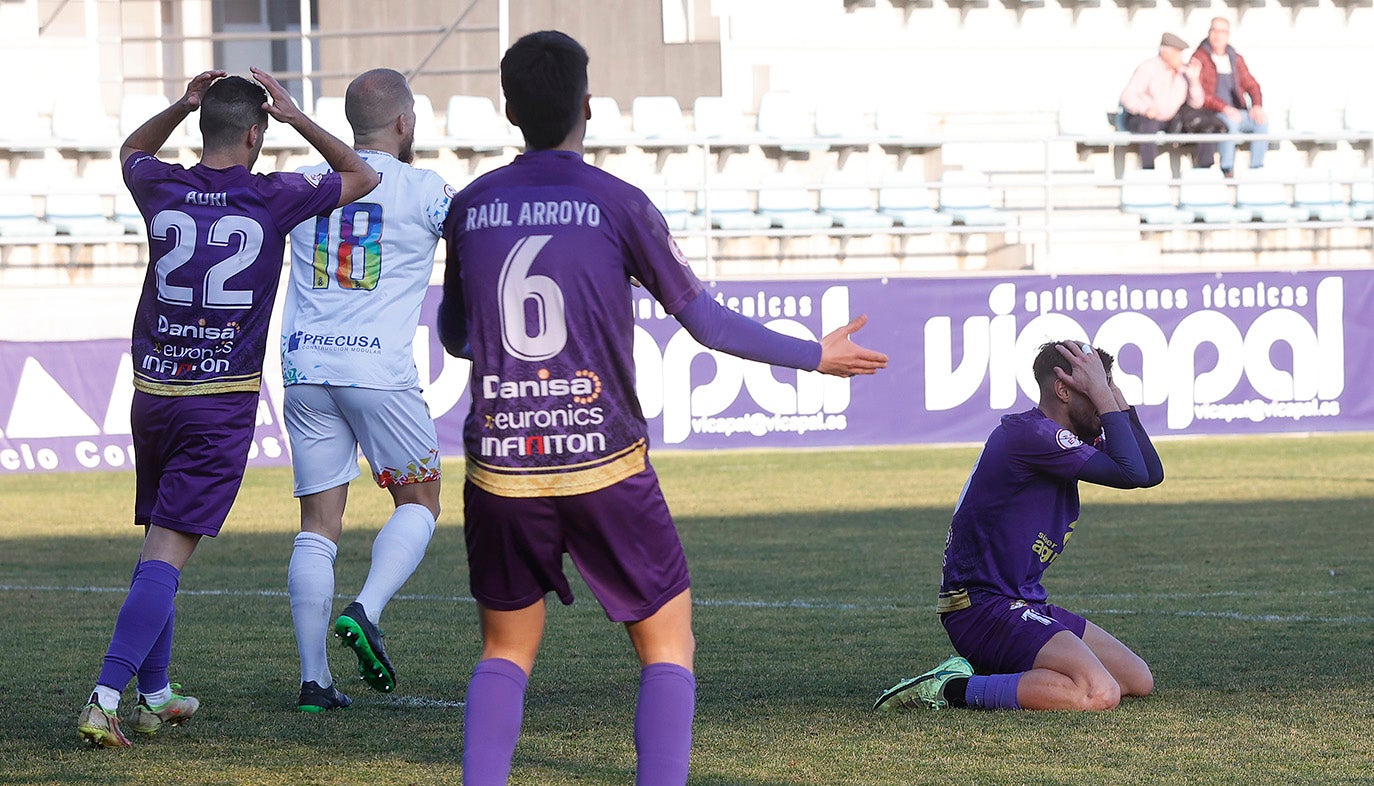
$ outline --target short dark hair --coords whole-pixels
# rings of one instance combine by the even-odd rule
[[[1057,367],[1068,373],[1072,373],[1072,367],[1069,360],[1058,351],[1057,347],[1071,343],[1080,344],[1082,342],[1064,340],[1046,342],[1040,346],[1036,357],[1033,363],[1033,374],[1038,386],[1043,389],[1045,385],[1054,381],[1057,377],[1052,370]],[[1094,348],[1101,359],[1109,381],[1111,377],[1115,359],[1112,354],[1100,348]]]
[[[199,123],[205,147],[216,148],[234,144],[251,126],[260,125],[265,133],[269,115],[263,107],[268,99],[266,90],[255,82],[240,76],[226,76],[214,82],[207,90],[201,101]]]
[[[523,36],[508,49],[500,62],[500,78],[505,98],[517,121],[528,147],[532,149],[548,149],[562,144],[576,123],[581,112],[588,85],[587,70],[589,59],[585,49],[576,41],[560,31],[540,31]]]

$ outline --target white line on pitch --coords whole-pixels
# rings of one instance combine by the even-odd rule
[[[1368,624],[1374,621],[1372,617],[1324,617],[1320,616],[1247,614],[1232,612],[1103,609],[1085,610],[1086,614],[1147,615],[1186,617],[1218,618],[1256,622],[1318,622],[1348,624]],[[695,598],[693,604],[702,607],[793,609],[829,611],[893,611],[910,609],[893,603],[845,603],[797,599],[784,601]],[[1344,590],[1293,592],[1224,591],[1211,593],[1089,594],[1066,594],[1057,597],[1078,600],[1110,600],[1133,599],[1159,600],[1219,597],[1253,597],[1281,594],[1287,597],[1295,596],[1368,595],[1367,590]],[[127,588],[111,587],[36,585],[0,585],[0,591],[99,593],[125,593]],[[279,590],[183,590],[177,594],[185,596],[287,597],[289,593]],[[394,600],[464,603],[474,603],[472,597],[413,594],[395,596]],[[352,596],[336,595],[336,599],[348,599]]]
[[[459,701],[451,701],[414,696],[390,696],[378,699],[378,702],[405,707],[418,708],[465,708],[465,702]]]
[[[1101,609],[1082,611],[1083,615],[1136,615],[1167,616],[1197,618],[1213,618],[1247,622],[1310,623],[1362,624],[1374,624],[1374,617],[1331,617],[1302,615],[1244,614],[1233,612],[1178,611],[1155,610]]]

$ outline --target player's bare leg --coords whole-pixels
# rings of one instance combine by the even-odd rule
[[[642,666],[660,662],[677,664],[690,671],[694,668],[695,639],[692,630],[692,607],[690,590],[685,590],[664,605],[652,616],[642,621],[627,623],[626,628]]]
[[[1100,627],[1088,622],[1082,639],[1120,686],[1121,696],[1148,696],[1153,691],[1154,679],[1150,669],[1143,659]]]
[[[1017,691],[1018,702],[1023,709],[1098,711],[1113,709],[1118,705],[1122,691],[1121,686],[1085,641],[1068,631],[1060,631],[1043,646],[1036,658],[1032,669],[1022,674]]]
[[[475,667],[467,689],[463,738],[462,778],[465,786],[499,786],[506,783],[522,721],[524,693],[542,637],[545,618],[545,602],[542,598],[526,608],[512,611],[500,611],[478,606],[483,642],[482,658]]]
[[[695,644],[691,623],[692,606],[690,590],[684,590],[647,619],[625,625],[642,664],[640,686],[635,721],[635,738],[637,754],[637,786],[668,786],[686,783],[689,769],[695,696],[693,668]]]
[[[154,560],[167,563],[178,570],[182,570],[197,546],[201,536],[197,534],[182,532],[150,524],[146,529],[145,541],[140,557],[141,563]]]

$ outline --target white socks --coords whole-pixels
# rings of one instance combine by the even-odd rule
[[[158,707],[167,703],[173,697],[173,693],[170,683],[160,690],[149,693],[144,693],[140,692],[140,697],[151,707]]]
[[[121,691],[108,686],[97,684],[94,689],[93,694],[95,699],[100,705],[104,709],[109,712],[117,712],[118,706],[121,695]]]
[[[301,666],[301,683],[312,681],[325,688],[334,683],[328,664],[326,646],[330,631],[335,584],[334,564],[338,546],[324,536],[309,532],[301,532],[296,536],[288,571],[288,589]]]
[[[422,505],[412,503],[398,506],[374,541],[369,573],[357,600],[363,607],[372,623],[377,624],[385,606],[411,576],[420,563],[436,527],[436,521],[429,509]]]

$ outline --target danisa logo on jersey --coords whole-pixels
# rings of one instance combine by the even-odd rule
[[[493,435],[481,437],[481,452],[484,457],[550,455],[603,454],[608,446],[605,434],[597,429],[605,420],[604,410],[598,403],[602,390],[601,377],[592,370],[580,369],[567,378],[556,377],[546,368],[540,368],[533,379],[503,379],[495,374],[481,377],[479,396],[490,401],[502,401],[508,404],[499,411],[486,413],[482,428]]]
[[[1215,432],[1255,430],[1245,424],[1265,424],[1268,431],[1322,428],[1311,421],[1340,418],[1346,383],[1347,333],[1347,274],[1218,274],[1163,276],[1071,276],[1005,281],[970,290],[968,281],[959,282],[966,294],[945,299],[950,305],[922,323],[924,410],[931,415],[968,413],[972,409],[1007,411],[1031,405],[1039,398],[1030,363],[1038,346],[1051,338],[1087,341],[1119,357],[1114,379],[1129,402],[1143,404],[1142,416],[1163,421],[1168,431],[1199,430]],[[1369,277],[1359,278],[1359,287],[1369,289]]]
[[[230,366],[227,356],[232,354],[241,326],[233,320],[221,326],[211,325],[203,318],[192,324],[171,322],[165,315],[159,314],[152,352],[142,355],[138,362],[139,370],[161,377],[181,377],[197,371],[207,374],[222,374],[228,372]]]
[[[708,350],[696,341],[648,294],[636,289],[634,304],[636,322],[634,350],[640,403],[645,416],[662,424],[662,446],[738,447],[772,445],[843,444],[849,427],[850,381],[813,372],[782,369]],[[845,284],[810,284],[794,282],[741,283],[722,283],[699,296],[711,296],[722,305],[786,335],[813,341],[850,321],[850,286]]]

